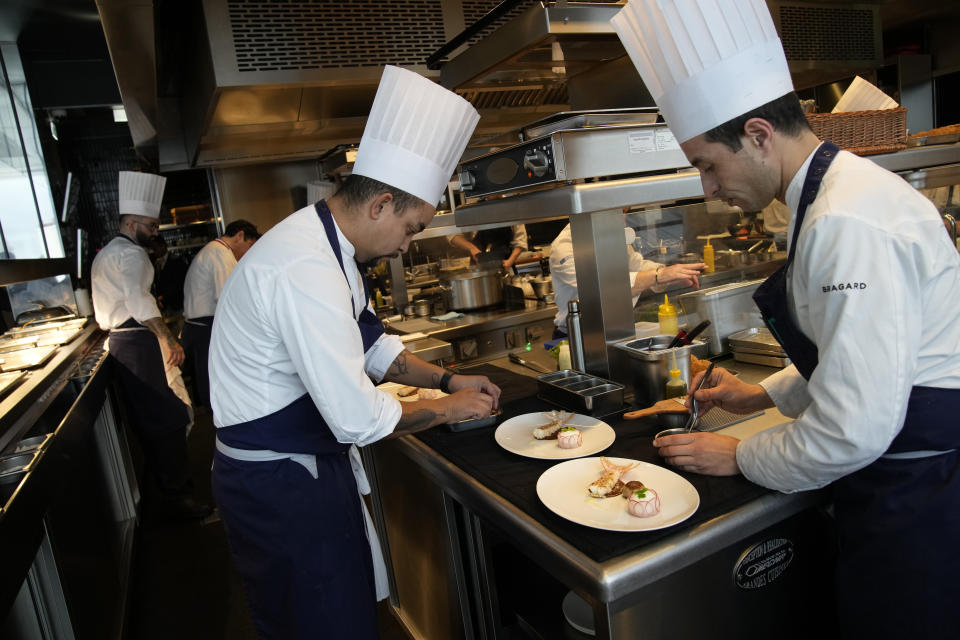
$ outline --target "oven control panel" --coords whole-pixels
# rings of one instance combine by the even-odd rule
[[[480,196],[554,182],[558,179],[563,179],[562,175],[558,176],[554,140],[552,136],[546,136],[477,158],[461,165],[459,175],[462,190],[470,197]]]

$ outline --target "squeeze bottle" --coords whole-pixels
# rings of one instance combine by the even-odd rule
[[[561,370],[568,370],[572,369],[572,364],[569,343],[565,341],[559,344],[558,357],[558,368]]]
[[[677,312],[675,306],[669,302],[667,294],[664,294],[664,304],[659,306],[658,313],[658,317],[660,334],[674,336],[678,333],[678,321]]]
[[[665,390],[665,399],[684,396],[687,391],[687,387],[686,383],[683,379],[681,370],[677,367],[676,355],[674,351],[673,358],[673,367],[670,371],[670,380],[666,383]]]
[[[706,266],[703,273],[715,273],[715,263],[714,248],[710,243],[709,237],[706,244],[703,248],[703,261]]]

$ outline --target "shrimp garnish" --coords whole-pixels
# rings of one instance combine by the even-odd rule
[[[600,498],[605,497],[612,491],[619,480],[625,473],[638,465],[638,462],[622,465],[618,465],[611,462],[604,457],[600,457],[604,472],[599,479],[588,486],[588,490],[591,496]]]
[[[549,420],[549,422],[534,429],[533,434],[534,438],[539,440],[552,438],[575,414],[554,410],[549,412],[544,412],[541,414],[545,419]]]

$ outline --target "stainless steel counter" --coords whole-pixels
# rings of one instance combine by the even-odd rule
[[[824,497],[816,492],[786,495],[772,491],[694,527],[676,526],[674,533],[632,552],[598,563],[540,521],[482,483],[416,437],[404,437],[395,442],[396,448],[442,491],[448,540],[462,555],[462,565],[452,571],[461,578],[457,587],[463,608],[474,607],[471,623],[478,636],[498,637],[500,613],[496,597],[478,576],[492,575],[490,551],[494,538],[503,537],[523,555],[566,587],[578,593],[593,606],[598,638],[628,638],[635,605],[650,597],[649,589],[659,589],[662,582],[677,576],[721,552],[728,553],[741,542],[818,505]],[[775,410],[735,426],[741,436],[784,420]],[[741,376],[752,381],[763,378],[776,370],[727,360],[724,364],[740,371]],[[533,376],[538,374],[501,358],[489,362],[519,374]],[[534,351],[537,363],[551,365],[550,356]],[[468,627],[465,637],[474,637]]]

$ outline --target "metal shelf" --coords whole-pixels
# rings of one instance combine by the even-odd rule
[[[49,277],[73,273],[73,260],[66,258],[56,258],[54,259],[24,259],[0,260],[0,286],[4,286]]]
[[[210,219],[177,225],[173,224],[163,224],[159,226],[159,231],[163,231],[180,229],[212,224],[216,224],[217,220],[215,219]]]

